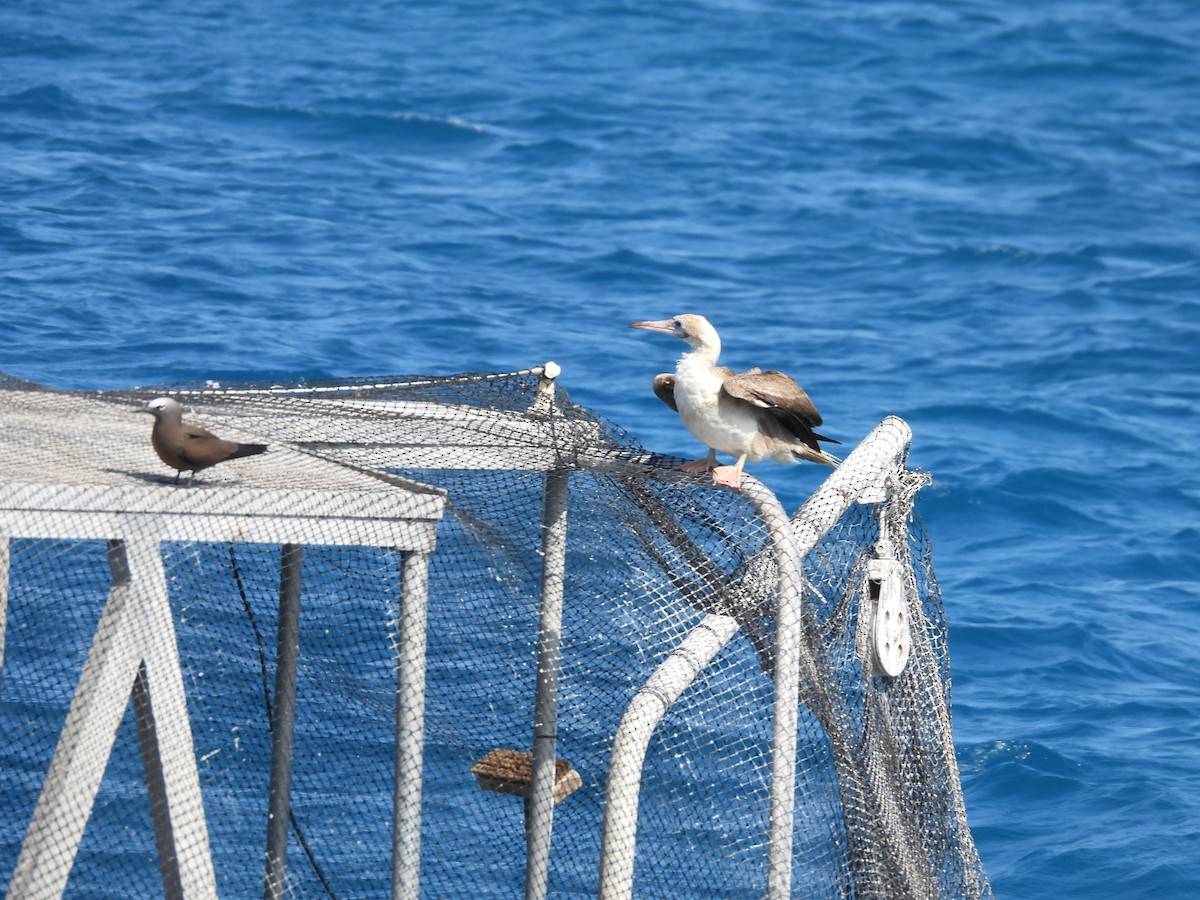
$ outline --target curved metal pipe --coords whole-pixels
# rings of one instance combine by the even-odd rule
[[[767,526],[773,552],[751,561],[745,581],[769,579],[778,585],[777,638],[774,673],[775,693],[772,745],[772,779],[769,824],[768,896],[774,900],[790,896],[795,797],[794,793],[800,676],[803,665],[813,665],[802,651],[802,560],[852,503],[861,498],[875,503],[887,493],[888,481],[911,441],[911,431],[905,421],[890,415],[871,431],[789,520],[773,493],[751,476],[744,475],[742,491]],[[737,632],[739,625],[731,616],[708,614],[667,658],[634,697],[617,731],[611,756],[603,828],[599,893],[600,900],[623,900],[632,896],[638,808],[642,770],[649,741],[668,709]],[[597,468],[616,468],[611,461]]]

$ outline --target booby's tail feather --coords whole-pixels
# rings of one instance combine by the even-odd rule
[[[806,460],[836,468],[842,460],[823,450],[815,451],[807,447],[792,450],[797,461]]]

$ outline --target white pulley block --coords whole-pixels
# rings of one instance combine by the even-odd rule
[[[879,585],[873,623],[873,636],[874,658],[876,673],[895,677],[902,673],[909,659],[911,639],[907,606],[905,599],[903,569],[899,561],[889,558],[873,559],[868,562],[868,578]]]

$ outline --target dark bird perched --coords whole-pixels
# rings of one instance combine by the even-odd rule
[[[243,444],[221,439],[202,427],[182,424],[182,408],[178,402],[169,398],[155,398],[139,411],[152,414],[155,418],[151,436],[152,446],[161,460],[176,471],[175,483],[179,483],[179,478],[183,471],[189,471],[194,480],[195,473],[229,459],[261,454],[268,449],[265,444]]]
[[[768,459],[786,463],[808,460],[831,466],[837,466],[839,460],[822,449],[817,442],[840,443],[813,431],[823,420],[808,395],[793,379],[779,371],[764,371],[754,368],[740,374],[716,364],[722,347],[717,332],[704,316],[680,315],[671,319],[632,323],[630,327],[668,334],[686,341],[691,349],[679,359],[675,373],[656,375],[652,389],[663,402],[678,413],[686,428],[710,449],[707,459],[686,462],[681,468],[690,472],[712,471],[714,483],[739,488],[743,464]],[[716,451],[734,456],[737,462],[731,466],[717,466]]]

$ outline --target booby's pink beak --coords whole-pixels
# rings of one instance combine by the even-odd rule
[[[675,319],[668,319],[667,320],[636,322],[629,325],[630,328],[634,328],[659,332],[680,338],[684,337],[684,332]]]

